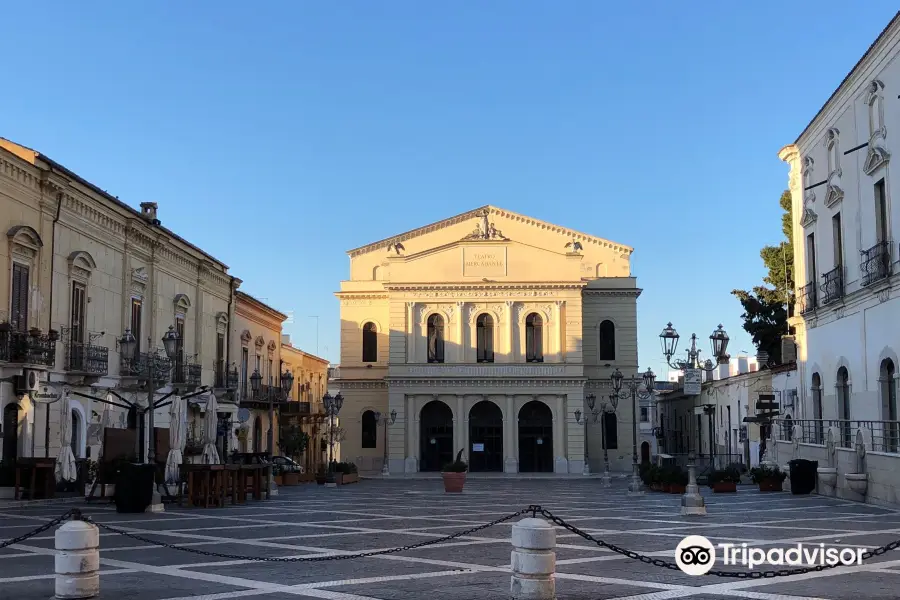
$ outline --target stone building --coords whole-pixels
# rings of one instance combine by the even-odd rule
[[[281,355],[282,369],[292,373],[294,380],[291,401],[283,406],[279,416],[283,423],[299,425],[309,437],[308,449],[303,456],[303,466],[312,473],[322,464],[326,463],[325,452],[327,445],[323,446],[324,437],[326,433],[324,408],[321,402],[327,388],[328,361],[293,346],[288,335],[282,335]]]
[[[586,428],[575,420],[576,411],[585,412],[585,394],[610,394],[609,375],[617,368],[627,375],[637,372],[636,302],[640,292],[630,274],[630,247],[490,206],[485,207],[351,250],[350,279],[341,282],[341,373],[334,383],[346,398],[340,416],[345,435],[341,456],[379,470],[385,453],[383,427],[388,427],[388,454],[390,472],[437,471],[462,449],[473,471],[582,473]],[[611,465],[623,471],[632,461],[632,411],[626,401],[605,423],[611,442]],[[598,470],[602,459],[598,424],[588,426],[591,468]],[[397,417],[393,424],[376,421],[375,414]]]

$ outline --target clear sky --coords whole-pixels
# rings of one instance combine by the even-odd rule
[[[708,355],[708,335],[720,321],[732,337],[732,353],[755,350],[741,327],[741,306],[729,291],[756,285],[764,273],[758,249],[780,239],[779,197],[787,182],[787,169],[776,153],[798,135],[897,10],[896,1],[697,2],[652,0],[640,2],[493,0],[485,2],[239,2],[219,0],[132,2],[7,2],[0,23],[0,53],[4,63],[0,103],[0,135],[39,150],[135,207],[142,201],[158,201],[161,222],[230,265],[246,291],[295,316],[286,329],[301,347],[316,352],[316,314],[319,318],[318,353],[335,362],[339,360],[339,305],[333,293],[348,273],[346,250],[489,203],[635,247],[632,269],[644,291],[638,303],[640,363],[665,376],[657,335],[670,319],[685,339],[696,330]]]

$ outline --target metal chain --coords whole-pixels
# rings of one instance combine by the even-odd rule
[[[315,562],[341,560],[370,557],[397,553],[442,543],[492,527],[528,512],[535,512],[535,507],[529,507],[482,525],[443,537],[405,546],[375,551],[357,553],[320,556],[282,557],[266,557],[235,555],[208,551],[171,544],[155,540],[101,523],[95,522],[88,517],[84,519],[103,529],[143,542],[158,546],[206,556],[239,560],[247,560],[265,562]]]
[[[80,512],[75,509],[71,509],[58,517],[52,520],[30,532],[24,534],[12,539],[0,542],[0,548],[4,548],[16,544],[20,543],[30,538],[46,531],[58,525],[69,518],[71,516],[76,515],[76,518],[80,518]]]
[[[559,518],[547,510],[537,507],[540,514],[557,525],[600,546],[632,559],[638,560],[644,563],[672,570],[682,570],[676,563],[640,554],[598,539]],[[770,578],[797,575],[813,572],[819,572],[842,566],[839,562],[832,565],[819,565],[790,569],[784,569],[764,571],[726,571],[714,569],[705,574],[724,578],[751,579]],[[900,539],[862,554],[863,560],[900,548]]]

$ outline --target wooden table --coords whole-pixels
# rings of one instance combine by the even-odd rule
[[[180,502],[183,506],[186,500],[191,505],[199,505],[207,509],[212,501],[213,506],[224,507],[225,475],[225,465],[218,464],[214,465],[196,464],[182,464],[180,467],[183,478],[186,474],[187,487]]]
[[[22,480],[22,475],[23,471],[30,472],[29,485],[29,499],[34,500],[36,496],[36,484],[39,474],[43,477],[43,490],[46,498],[53,498],[55,495],[55,474],[56,458],[20,458],[16,460],[15,471],[15,477],[14,500],[21,500],[21,495],[20,491]]]

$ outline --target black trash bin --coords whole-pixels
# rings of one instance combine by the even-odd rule
[[[797,495],[804,495],[812,493],[816,488],[818,462],[804,459],[794,459],[789,462],[791,487],[792,494]]]
[[[124,513],[143,513],[151,505],[154,482],[155,469],[154,465],[137,463],[122,463],[118,469],[116,478],[115,501],[117,512]]]

